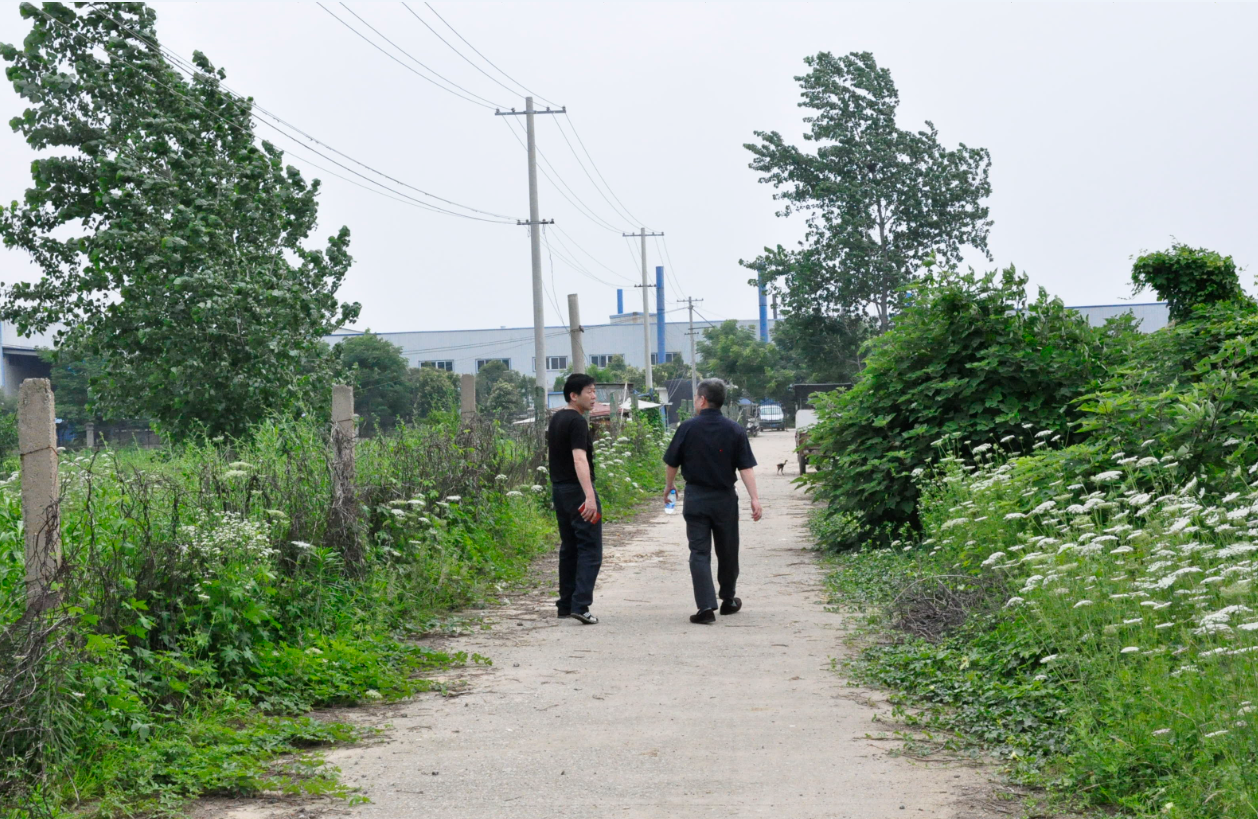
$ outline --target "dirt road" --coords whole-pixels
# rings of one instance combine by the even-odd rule
[[[495,665],[472,679],[466,693],[456,697],[423,696],[398,707],[385,743],[337,751],[329,757],[373,802],[347,812],[362,819],[589,817],[751,817],[880,819],[884,817],[980,817],[967,797],[981,787],[981,777],[972,770],[886,756],[891,744],[866,738],[886,727],[874,722],[869,692],[847,686],[831,660],[842,655],[843,615],[825,611],[817,557],[806,549],[808,500],[789,483],[797,472],[792,459],[779,477],[775,464],[789,458],[792,434],[776,432],[753,439],[766,517],[754,525],[743,492],[742,573],[738,589],[745,609],[708,627],[690,624],[693,610],[682,515],[644,517],[609,540],[593,609],[603,622],[594,627],[555,618],[551,595],[516,600],[492,615],[495,627],[455,641],[455,648],[491,656]]]

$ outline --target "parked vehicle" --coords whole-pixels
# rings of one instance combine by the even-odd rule
[[[796,384],[791,386],[795,393],[797,410],[795,432],[796,448],[800,476],[806,473],[808,456],[816,453],[816,449],[808,444],[808,429],[817,422],[817,413],[811,402],[812,397],[815,393],[849,389],[852,384],[832,384]]]
[[[784,430],[786,427],[786,416],[782,407],[775,403],[762,403],[759,407],[759,414],[760,428],[766,430]]]

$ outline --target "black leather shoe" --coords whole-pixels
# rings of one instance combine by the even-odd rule
[[[729,600],[723,601],[720,606],[720,615],[727,615],[736,613],[741,609],[742,605],[741,599],[737,597],[734,597]]]
[[[696,624],[713,624],[716,620],[714,610],[708,609],[704,609],[689,617],[690,621]]]
[[[558,619],[565,619],[571,616],[571,611],[558,610],[557,615]]]
[[[584,612],[572,612],[569,616],[585,625],[589,625],[598,624],[598,618],[588,611]]]

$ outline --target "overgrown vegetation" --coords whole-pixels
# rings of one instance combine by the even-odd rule
[[[917,461],[886,465],[912,487],[917,527],[902,527],[888,549],[841,552],[831,579],[836,600],[874,608],[898,637],[865,650],[853,668],[861,678],[897,689],[906,720],[953,744],[975,742],[1008,759],[1019,779],[1046,787],[1062,800],[1120,810],[1126,815],[1208,818],[1253,815],[1258,807],[1253,720],[1258,711],[1258,591],[1253,583],[1258,572],[1258,449],[1255,445],[1258,313],[1247,299],[1216,300],[1207,286],[1181,320],[1154,334],[1100,331],[1101,355],[1090,351],[1086,377],[1055,393],[1051,373],[1041,374],[1051,404],[1007,430],[998,423],[940,426]],[[833,401],[831,423],[863,430],[866,437],[886,434],[866,416],[862,425],[836,415],[890,405],[905,388],[899,379],[873,380],[862,402]],[[814,532],[833,548],[853,542],[852,517],[822,514]],[[948,360],[996,362],[1007,337],[988,332],[969,358],[954,350]],[[911,318],[879,344],[892,347],[915,326]],[[1034,370],[1034,359],[1008,359],[1007,367]],[[929,368],[934,359],[900,358],[901,365]],[[974,389],[980,420],[988,404],[981,389]],[[1054,357],[1065,355],[1059,335],[1050,339]]]
[[[962,448],[1000,438],[1029,450],[1036,443],[1026,425],[1059,429],[1065,434],[1082,412],[1074,402],[1105,377],[1107,363],[1125,355],[1135,336],[1127,322],[1114,322],[1101,329],[1090,328],[1082,318],[1042,291],[1034,302],[1025,299],[1026,277],[1011,269],[984,275],[943,271],[927,276],[915,290],[913,303],[897,317],[895,328],[867,344],[865,368],[853,389],[816,397],[819,419],[808,440],[820,451],[810,459],[818,469],[807,478],[836,521],[831,524],[843,548],[872,542],[881,545],[915,532],[920,525],[917,506],[919,491],[913,472],[930,467],[940,436],[959,434]]]
[[[257,427],[242,441],[187,444],[166,450],[87,453],[63,458],[62,520],[65,555],[58,581],[62,605],[45,615],[27,614],[18,476],[0,482],[0,707],[7,717],[0,732],[0,817],[166,815],[196,795],[296,790],[347,794],[332,771],[301,751],[358,735],[350,726],[316,722],[300,716],[311,708],[395,699],[425,688],[424,671],[480,659],[419,648],[411,639],[436,627],[443,613],[475,602],[518,579],[532,557],[553,544],[553,521],[538,439],[529,432],[510,433],[496,426],[433,423],[358,442],[357,483],[362,525],[353,568],[330,517],[332,494],[328,436],[321,423],[281,420]],[[645,425],[629,424],[617,438],[600,440],[600,489],[609,519],[659,491],[660,437]]]

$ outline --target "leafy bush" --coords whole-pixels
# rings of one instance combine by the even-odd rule
[[[1147,287],[1153,289],[1167,303],[1171,321],[1179,321],[1189,317],[1196,307],[1224,302],[1249,302],[1240,285],[1235,264],[1230,256],[1225,257],[1214,251],[1192,248],[1176,242],[1170,250],[1145,254],[1136,259],[1132,271],[1134,293],[1138,294]]]
[[[870,541],[884,544],[919,525],[918,492],[912,473],[927,467],[936,459],[936,446],[942,436],[959,435],[962,448],[1002,438],[1029,452],[1040,427],[1064,434],[1081,413],[1073,403],[1105,374],[1104,363],[1129,345],[1130,323],[1118,322],[1098,331],[1042,291],[1034,302],[1025,301],[1026,278],[1011,268],[982,276],[946,271],[927,278],[893,328],[870,343],[865,369],[852,390],[817,396],[819,420],[810,432],[809,443],[819,448],[816,473],[807,478],[831,514],[845,516],[850,523],[843,539],[827,545],[849,548]]]

